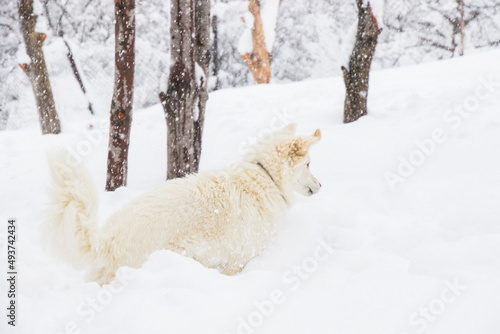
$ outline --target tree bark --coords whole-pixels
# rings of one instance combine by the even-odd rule
[[[349,61],[349,70],[342,65],[342,69],[346,92],[344,108],[344,123],[352,122],[367,114],[367,101],[369,81],[369,73],[378,37],[382,30],[378,28],[377,20],[373,14],[370,4],[363,8],[363,0],[357,0],[358,14],[358,21],[355,45]]]
[[[260,84],[266,84],[270,82],[271,76],[271,71],[270,67],[271,63],[271,59],[266,47],[265,38],[260,11],[260,0],[249,0],[249,11],[252,15],[254,19],[254,24],[252,30],[252,40],[253,48],[251,53],[241,54],[240,55],[248,66],[253,76],[255,83]]]
[[[91,115],[95,115],[94,111],[93,110],[92,105],[87,94],[83,81],[77,66],[74,58],[73,53],[68,42],[64,39],[63,35],[61,35],[67,49],[67,57],[71,67],[74,75],[79,85],[82,92],[87,100],[88,105],[87,107]]]
[[[134,81],[135,53],[135,0],[115,0],[115,65],[114,90],[111,104],[110,117],[110,130],[108,148],[106,191],[114,191],[116,188],[127,185],[128,154],[132,116]]]
[[[197,89],[197,110],[195,110],[197,117],[195,128],[194,147],[196,159],[192,162],[195,173],[199,170],[199,165],[201,153],[202,139],[204,124],[204,120],[206,105],[208,98],[208,87],[209,67],[211,55],[210,50],[211,45],[210,40],[211,23],[210,16],[210,8],[211,0],[196,0],[195,9],[195,37],[196,41],[195,50],[195,61],[199,66],[203,73],[196,73],[195,70]]]
[[[42,33],[35,32],[37,16],[33,14],[33,0],[19,0],[19,14],[23,38],[26,46],[26,50],[30,60],[30,64],[20,64],[20,66],[29,78],[33,88],[43,134],[57,134],[61,132],[60,123],[58,115],[56,111],[53,95],[46,65],[42,48],[46,35]]]
[[[219,78],[220,64],[219,47],[218,42],[219,44],[218,22],[218,18],[215,14],[212,18],[211,26],[212,28],[213,38],[211,58],[212,62],[212,74],[215,78],[216,82],[213,90],[217,90],[220,89],[220,82]]]
[[[167,124],[167,179],[171,179],[184,176],[198,171],[201,152],[201,144],[206,102],[208,98],[207,83],[208,66],[210,59],[210,0],[172,0],[171,5],[171,57],[173,61],[171,65],[166,93],[160,92],[160,98],[164,111]]]

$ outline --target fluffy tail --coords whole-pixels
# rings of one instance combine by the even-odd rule
[[[48,190],[49,206],[45,212],[44,221],[42,228],[42,240],[45,247],[59,257],[79,267],[88,265],[96,257],[97,237],[97,216],[98,196],[92,180],[88,172],[81,166],[71,166],[66,162],[67,152],[49,152],[48,159],[51,168],[52,184]]]

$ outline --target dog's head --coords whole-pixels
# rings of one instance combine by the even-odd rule
[[[284,149],[285,153],[288,157],[288,164],[290,168],[293,189],[300,194],[304,196],[310,196],[317,193],[320,190],[321,186],[320,182],[313,176],[309,168],[310,164],[309,148],[310,148],[312,144],[317,143],[321,138],[321,132],[318,128],[311,136],[299,137],[295,137],[294,135],[296,124],[291,124],[284,129],[285,133],[288,132],[292,137],[289,139],[282,142],[278,150]]]
[[[283,129],[273,134],[266,140],[257,145],[249,158],[254,162],[258,162],[263,165],[283,191],[288,194],[295,191],[305,196],[310,196],[316,193],[320,190],[321,185],[317,179],[313,176],[309,168],[310,161],[309,152],[311,145],[317,142],[321,139],[321,133],[319,129],[314,132],[311,136],[295,136],[296,124],[290,124]]]

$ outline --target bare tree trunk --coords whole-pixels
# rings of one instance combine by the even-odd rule
[[[355,45],[349,61],[349,69],[341,67],[346,88],[346,93],[344,109],[344,123],[352,122],[367,114],[367,102],[369,79],[369,73],[378,37],[382,30],[378,28],[377,21],[373,14],[370,4],[368,3],[367,7],[363,7],[363,0],[357,0],[358,14],[358,24]]]
[[[171,5],[171,58],[174,62],[171,64],[166,94],[161,91],[160,96],[167,124],[167,179],[171,179],[184,176],[198,171],[201,152],[201,142],[204,119],[204,113],[208,94],[206,81],[210,56],[210,0],[172,0]],[[196,70],[197,63],[203,74]]]
[[[88,107],[87,107],[91,115],[95,115],[94,111],[93,110],[92,105],[87,95],[86,89],[79,71],[74,58],[73,53],[68,42],[64,39],[63,35],[61,35],[67,49],[67,57],[71,67],[74,75],[86,99],[87,99]],[[62,30],[60,30],[61,32],[62,34]]]
[[[271,65],[271,59],[266,47],[265,38],[260,11],[260,0],[249,0],[249,11],[252,15],[254,19],[254,24],[252,30],[252,40],[253,48],[251,53],[241,54],[240,55],[248,66],[254,78],[255,83],[260,84],[266,84],[270,82],[271,76],[270,63]]]
[[[90,100],[87,95],[85,87],[81,76],[75,61],[72,50],[69,44],[64,36],[64,33],[61,22],[56,27],[52,22],[48,5],[50,0],[42,1],[44,8],[45,13],[49,26],[58,36],[62,38],[64,42],[67,49],[67,57],[71,67],[74,75],[84,95],[87,100],[89,112],[93,115],[95,114],[92,107]]]
[[[210,6],[211,0],[196,0],[195,9],[195,37],[196,41],[195,48],[195,61],[204,73],[195,73],[195,77],[197,86],[197,97],[198,101],[196,113],[198,115],[195,126],[194,147],[196,159],[193,162],[193,167],[195,172],[198,172],[201,153],[203,128],[204,128],[204,120],[206,105],[208,98],[208,84],[210,57],[210,31],[211,27],[210,16]]]
[[[111,104],[110,117],[110,132],[109,136],[107,170],[106,191],[114,191],[116,188],[127,185],[128,154],[132,116],[134,81],[135,53],[135,0],[115,0],[115,67],[114,90]]]
[[[28,64],[19,64],[24,71],[31,82],[33,88],[43,134],[56,134],[60,133],[60,124],[58,115],[55,108],[55,104],[42,48],[46,35],[42,33],[35,32],[37,16],[33,14],[33,0],[19,0],[19,14],[23,38],[26,46],[26,50],[31,62]]]
[[[218,29],[218,18],[216,14],[212,18],[211,26],[212,28],[213,38],[211,58],[212,62],[212,74],[215,78],[216,82],[213,90],[217,90],[220,89],[220,82],[219,78],[220,64],[219,47],[218,42],[219,42]]]
[[[464,29],[465,25],[464,16],[464,0],[459,0],[460,4],[460,36],[461,40],[460,55],[461,57],[464,53]]]

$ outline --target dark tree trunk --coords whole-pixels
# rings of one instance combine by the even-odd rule
[[[210,57],[210,46],[211,48],[210,37],[211,26],[210,17],[210,0],[196,0],[195,9],[195,37],[196,41],[195,48],[195,61],[201,69],[203,73],[197,73],[195,72],[197,88],[197,110],[195,110],[197,117],[195,128],[194,146],[196,158],[193,163],[194,172],[198,172],[201,153],[203,129],[206,105],[208,100],[208,84]]]
[[[35,32],[35,27],[38,16],[33,14],[33,0],[19,0],[19,14],[23,38],[26,46],[26,50],[31,62],[28,64],[19,64],[29,78],[33,88],[43,134],[56,134],[60,133],[60,124],[58,115],[55,108],[55,104],[46,65],[42,48],[46,35],[42,33]]]
[[[79,71],[74,58],[73,53],[68,42],[64,39],[63,35],[60,36],[62,37],[68,52],[67,51],[67,55],[68,61],[69,61],[74,75],[86,99],[87,99],[88,107],[87,107],[91,115],[95,114],[93,110],[92,105],[87,95],[86,89]],[[61,33],[62,34],[62,29],[61,31],[60,29]]]
[[[463,56],[464,52],[464,30],[465,26],[464,15],[464,2],[463,0],[459,0],[460,12],[460,38],[461,42],[460,47],[460,56]]]
[[[218,27],[218,18],[215,14],[212,18],[211,26],[213,35],[212,50],[211,56],[212,64],[212,74],[215,78],[216,82],[213,90],[217,90],[220,89],[219,73],[220,69],[220,64],[219,47],[218,42],[219,44]]]
[[[128,154],[132,116],[134,81],[135,53],[135,0],[115,0],[115,67],[114,90],[111,104],[110,117],[110,132],[109,136],[107,170],[106,191],[112,191],[121,186],[126,186],[127,180]]]
[[[201,143],[206,102],[208,98],[207,83],[208,66],[210,59],[210,0],[172,0],[171,5],[171,58],[174,62],[171,64],[166,94],[161,91],[160,96],[167,124],[167,179],[171,179],[184,176],[198,171],[201,152]],[[196,70],[197,63],[202,73]]]
[[[355,45],[349,61],[349,69],[341,67],[346,88],[346,92],[344,110],[344,123],[352,122],[367,114],[367,102],[369,79],[369,73],[378,37],[382,30],[378,28],[377,21],[373,14],[370,4],[363,8],[363,0],[357,0],[358,14],[358,21]]]

